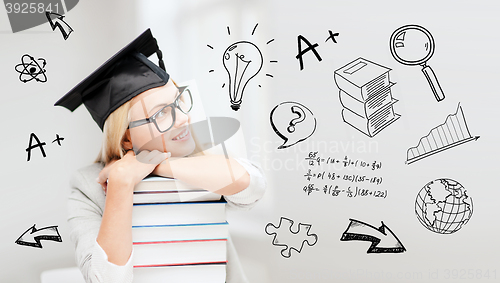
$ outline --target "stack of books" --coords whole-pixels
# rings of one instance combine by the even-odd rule
[[[134,282],[225,282],[227,261],[226,254],[226,246],[228,235],[228,225],[225,212],[225,201],[221,200],[221,196],[205,190],[194,188],[177,180],[160,177],[147,177],[134,188],[134,203],[132,217],[132,234],[134,253],[132,261],[134,268]]]
[[[389,125],[398,119],[400,115],[395,113],[393,107],[397,100],[392,97],[391,88],[394,83],[390,82],[389,77],[389,73],[390,69],[362,58],[358,58],[334,72],[334,79],[339,89],[339,95],[342,106],[342,117],[345,122],[370,137],[374,136]]]

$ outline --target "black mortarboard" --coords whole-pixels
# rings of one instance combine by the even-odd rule
[[[83,103],[90,113],[92,117],[102,130],[106,119],[116,109],[135,96],[149,89],[165,85],[169,79],[169,75],[166,73],[162,58],[162,54],[149,28],[133,41],[117,53],[55,103],[55,106],[64,106],[72,112]],[[160,68],[146,58],[157,52]]]

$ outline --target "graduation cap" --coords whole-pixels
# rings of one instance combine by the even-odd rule
[[[55,103],[55,106],[62,106],[73,111],[83,103],[86,107],[94,120],[103,131],[105,121],[110,114],[119,107],[137,95],[149,89],[165,85],[169,81],[169,76],[166,72],[161,53],[156,40],[152,35],[150,29],[148,29],[117,53]],[[159,67],[146,58],[155,53],[157,54],[159,61]]]

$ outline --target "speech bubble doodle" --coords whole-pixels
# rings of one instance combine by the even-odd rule
[[[296,102],[282,102],[273,108],[270,114],[270,120],[272,128],[278,136],[284,140],[284,143],[277,149],[283,149],[289,147],[307,139],[316,131],[316,120],[313,113],[305,106]]]

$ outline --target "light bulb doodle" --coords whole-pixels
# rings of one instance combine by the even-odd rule
[[[307,139],[316,131],[316,120],[312,112],[305,106],[296,102],[282,102],[273,108],[270,114],[270,118],[271,126],[275,132],[285,142],[277,149],[283,149],[289,147]]]
[[[259,73],[262,68],[263,62],[262,54],[256,45],[247,41],[240,41],[230,45],[224,52],[223,59],[223,64],[228,74],[229,80],[229,95],[232,109],[236,111],[239,110],[242,100],[244,91],[249,81],[255,77]]]
[[[222,58],[223,65],[228,75],[228,81],[229,95],[232,109],[236,111],[240,109],[244,92],[250,80],[257,76],[262,69],[264,61],[262,53],[255,43],[247,41],[237,41],[228,46],[223,53]],[[256,24],[253,29],[251,35],[253,36],[257,28],[258,24]],[[231,32],[229,26],[227,28],[227,34],[231,37]],[[278,63],[278,60],[270,60],[269,63]],[[211,45],[207,44],[207,47],[213,50],[215,48]],[[266,44],[272,43],[275,39],[270,39]],[[273,78],[272,74],[266,74],[267,77]],[[215,69],[210,69],[208,73],[213,73]],[[222,83],[222,88],[226,87],[226,83]],[[257,87],[262,87],[259,83]]]

